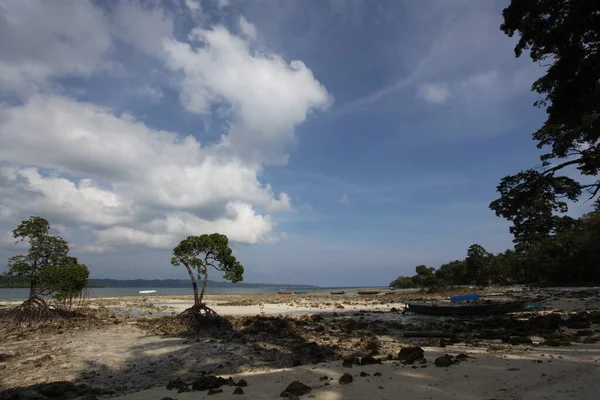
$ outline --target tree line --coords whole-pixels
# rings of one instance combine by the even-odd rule
[[[423,265],[416,266],[414,276],[401,276],[391,282],[390,286],[398,288],[434,288],[458,285],[478,285],[530,283],[542,283],[554,285],[587,285],[600,283],[600,200],[595,203],[593,211],[577,219],[565,217],[562,227],[552,234],[544,236],[524,247],[519,247],[496,254],[488,252],[480,245],[474,244],[469,247],[465,259],[453,261],[442,265],[437,269]]]

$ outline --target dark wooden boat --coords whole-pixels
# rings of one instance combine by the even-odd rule
[[[485,303],[465,305],[435,305],[410,303],[406,305],[405,310],[414,313],[428,315],[463,315],[467,316],[474,315],[487,315],[502,314],[525,311],[526,307],[526,302],[522,301],[511,301],[513,302],[491,303]]]
[[[346,293],[345,291],[333,291],[335,292],[330,292],[331,295],[342,295]]]
[[[358,294],[361,295],[376,295],[380,293],[380,291],[373,290],[371,291],[358,291]]]

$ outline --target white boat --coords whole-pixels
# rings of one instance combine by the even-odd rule
[[[137,293],[142,294],[156,293],[156,290],[142,290],[144,291],[140,291]]]

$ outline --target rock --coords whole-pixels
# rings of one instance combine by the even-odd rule
[[[353,380],[353,376],[348,373],[344,373],[339,379],[339,383],[343,385],[345,385],[351,383]]]
[[[439,357],[435,359],[435,366],[438,367],[447,367],[451,366],[454,362],[452,356],[446,354],[444,355]]]
[[[360,360],[360,365],[365,365],[380,364],[383,362],[379,359],[374,358],[372,355],[368,355],[363,357]]]
[[[361,371],[359,375],[362,377],[370,376],[371,375],[363,371]]]
[[[245,379],[241,379],[237,382],[236,386],[241,387],[247,387],[248,385],[247,381]]]
[[[280,397],[291,398],[295,396],[301,396],[310,392],[312,388],[298,381],[294,381],[289,384],[287,388],[280,394]]]
[[[221,393],[223,393],[223,390],[221,389],[209,389],[208,394],[209,395],[213,395]]]
[[[179,378],[176,379],[168,383],[166,387],[169,390],[176,389],[178,393],[187,392],[189,391],[189,385]]]
[[[192,383],[192,390],[200,391],[213,389],[217,389],[222,386],[227,384],[228,381],[226,379],[212,375],[206,375],[198,378]]]
[[[403,362],[403,364],[414,364],[414,362],[424,359],[424,350],[420,347],[415,346],[411,347],[406,347],[401,349],[398,355],[398,360]]]
[[[383,375],[382,374],[381,372],[375,372],[374,375],[375,376],[379,377]]]
[[[230,377],[225,380],[225,385],[231,386],[235,386],[236,384],[233,378],[231,377]]]
[[[352,367],[354,363],[354,359],[353,357],[351,358],[345,358],[342,363],[342,367],[347,368],[352,368]]]
[[[381,343],[379,339],[375,336],[372,336],[367,342],[365,346],[366,350],[371,351],[377,354],[377,353],[381,347]]]
[[[310,319],[315,322],[319,322],[323,321],[324,318],[319,314],[314,314],[310,316]]]
[[[398,312],[398,309],[394,307],[393,306],[390,310],[390,312]]]
[[[244,393],[243,389],[240,387],[236,387],[233,392],[234,395],[243,395]]]
[[[507,342],[510,344],[514,345],[527,344],[532,344],[532,341],[530,337],[522,336],[513,336],[508,338]]]
[[[323,376],[318,379],[321,381],[325,381],[329,380],[329,377],[327,376]]]
[[[160,400],[176,400],[170,397],[164,397]]]

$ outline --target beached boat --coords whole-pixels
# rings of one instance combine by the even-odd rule
[[[441,316],[446,315],[463,315],[467,316],[476,315],[485,315],[502,314],[525,311],[527,306],[527,303],[523,301],[513,301],[509,302],[485,303],[463,305],[451,305],[429,304],[422,304],[410,303],[406,304],[405,310],[409,312],[420,314]]]
[[[358,291],[358,294],[361,295],[376,295],[380,293],[380,291],[374,290],[368,290],[364,291]]]
[[[329,293],[332,295],[342,295],[346,293],[345,291],[334,291]]]
[[[294,293],[291,291],[280,291],[276,293],[279,294],[290,295]]]
[[[154,290],[144,290],[137,292],[140,294],[146,294],[155,293],[158,291]]]

